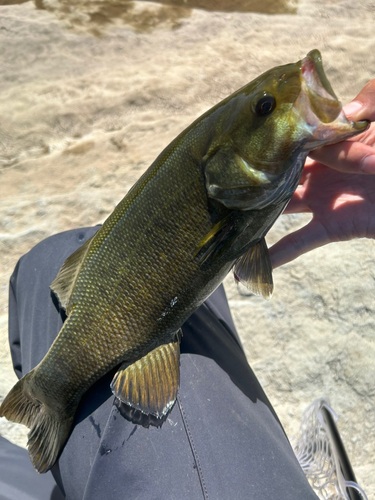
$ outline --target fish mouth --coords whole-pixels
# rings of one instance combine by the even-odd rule
[[[301,85],[308,98],[312,110],[322,123],[329,123],[335,120],[339,115],[341,111],[341,104],[338,100],[325,74],[322,63],[322,58],[319,51],[316,49],[310,52],[301,62],[301,68],[302,80]]]
[[[310,52],[300,62],[300,75],[301,91],[294,104],[294,110],[305,123],[305,127],[309,133],[305,145],[305,149],[312,150],[324,145],[338,142],[353,136],[362,132],[369,126],[369,122],[365,120],[354,122],[348,120],[342,110],[342,106],[340,102],[337,98],[324,72],[321,54],[316,48]]]

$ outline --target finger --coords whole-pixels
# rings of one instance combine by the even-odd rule
[[[318,162],[309,157],[307,157],[301,176],[299,183],[299,186],[303,186],[307,180],[309,176],[312,171],[317,168]]]
[[[367,83],[352,102],[347,105],[343,108],[345,114],[351,119],[356,121],[366,119],[371,121],[375,121],[375,78]]]
[[[309,153],[310,157],[338,171],[346,173],[369,174],[375,174],[375,149],[368,145],[358,142],[344,141],[339,143],[315,150]]]
[[[302,228],[284,237],[269,249],[273,269],[293,260],[305,253],[331,242],[326,229],[318,222],[313,219],[312,221]]]

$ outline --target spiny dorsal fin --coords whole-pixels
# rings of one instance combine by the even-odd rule
[[[235,279],[245,285],[250,290],[257,295],[261,295],[266,298],[270,298],[273,292],[272,266],[267,246],[264,237],[257,244],[249,248],[236,262],[234,268],[234,273]]]
[[[111,388],[113,393],[121,402],[125,403],[147,415],[150,414],[160,418],[167,414],[174,404],[179,386],[179,361],[180,355],[179,342],[179,334],[173,341],[159,346],[137,361],[131,364],[123,363],[115,375],[111,384]]]
[[[66,310],[69,302],[70,297],[83,262],[86,256],[92,240],[92,236],[79,248],[70,256],[65,261],[58,273],[55,279],[50,286],[51,290],[56,294],[59,300],[61,307]]]

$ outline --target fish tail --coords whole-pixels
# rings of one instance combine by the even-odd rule
[[[22,424],[30,428],[27,445],[31,461],[38,473],[45,473],[53,466],[69,435],[72,424],[73,417],[67,417],[61,412],[55,411],[40,401],[33,397],[27,389],[29,373],[15,384],[2,403],[0,407],[0,416],[6,418],[11,421]]]

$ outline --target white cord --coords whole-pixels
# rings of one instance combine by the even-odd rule
[[[348,493],[349,488],[355,489],[363,500],[368,500],[365,493],[358,484],[352,481],[347,481],[343,475],[340,465],[340,458],[330,429],[325,420],[322,411],[322,407],[329,411],[334,421],[337,422],[338,418],[336,414],[330,406],[330,401],[324,397],[313,402],[305,411],[303,415],[300,430],[300,434],[294,445],[294,451],[305,474],[310,484],[319,498],[322,500],[352,500]]]

